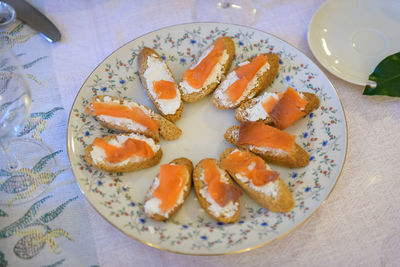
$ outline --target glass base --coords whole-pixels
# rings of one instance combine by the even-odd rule
[[[46,145],[33,139],[21,138],[8,140],[8,146],[10,151],[15,157],[15,161],[11,166],[6,158],[3,154],[0,158],[0,205],[15,205],[27,202],[28,201],[34,199],[46,191],[51,183],[56,177],[55,173],[57,166],[57,162],[55,158],[58,152],[53,153]]]
[[[193,7],[192,12],[194,20],[198,21],[234,23],[233,24],[251,25],[254,24],[256,16],[256,8],[251,0],[230,0],[226,1],[210,0],[196,0]]]

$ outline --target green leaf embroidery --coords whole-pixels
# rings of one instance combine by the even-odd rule
[[[11,236],[17,231],[23,229],[32,221],[34,217],[37,213],[40,207],[47,199],[51,197],[50,195],[45,197],[33,204],[25,214],[20,219],[0,230],[0,238],[6,238]]]
[[[43,266],[44,267],[54,267],[62,265],[62,264],[65,260],[66,259],[61,259],[63,260],[60,260],[52,264]]]
[[[29,63],[23,65],[22,67],[25,69],[31,68],[33,65],[42,60],[47,58],[47,56],[43,56],[41,57],[40,57]]]
[[[396,53],[387,57],[378,64],[373,73],[369,76],[369,80],[377,82],[377,87],[373,88],[369,85],[366,86],[363,93],[365,95],[385,95],[389,96],[400,97],[400,52]]]
[[[33,168],[34,173],[36,174],[40,172],[44,167],[47,163],[47,162],[53,158],[58,154],[62,152],[62,150],[58,150],[58,151],[52,153],[46,156],[45,156],[39,160]]]
[[[12,30],[11,30],[9,34],[12,36],[15,35],[21,31],[24,27],[25,23],[20,23]]]
[[[77,199],[79,197],[77,196],[74,197],[68,200],[56,208],[49,212],[48,212],[40,217],[38,220],[43,223],[47,223],[51,221],[57,217],[65,208],[69,203]]]
[[[30,118],[34,118],[39,117],[43,119],[49,119],[53,116],[55,112],[59,110],[63,110],[65,108],[61,107],[56,107],[51,110],[47,112],[40,112],[32,113],[30,114]]]

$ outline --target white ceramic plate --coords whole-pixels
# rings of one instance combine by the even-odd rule
[[[396,53],[400,51],[400,1],[396,0],[330,0],[323,4],[322,6],[314,15],[309,26],[308,38],[308,42],[312,52],[319,62],[330,72],[340,78],[352,83],[363,86],[367,84],[368,78],[380,61],[389,55]]]
[[[180,253],[203,255],[222,254],[245,251],[265,244],[290,232],[310,217],[327,197],[337,182],[345,157],[347,142],[346,123],[342,107],[335,90],[320,69],[307,57],[289,44],[271,35],[251,28],[227,24],[203,23],[194,23],[175,26],[155,31],[133,40],[114,52],[101,63],[88,78],[77,95],[69,117],[68,130],[68,152],[71,165],[78,184],[88,200],[103,217],[123,232],[137,240],[154,247]],[[297,143],[304,147],[310,154],[310,163],[306,168],[291,169],[270,165],[280,172],[282,178],[292,191],[296,202],[294,210],[287,213],[274,213],[262,208],[245,195],[241,199],[241,212],[238,222],[231,224],[218,223],[201,209],[193,191],[181,209],[168,222],[157,222],[147,218],[143,211],[143,202],[145,194],[158,172],[158,166],[144,170],[125,174],[111,174],[91,168],[81,157],[85,148],[95,137],[109,133],[91,117],[84,113],[84,105],[96,94],[107,94],[131,98],[136,101],[154,108],[147,96],[138,78],[136,57],[143,46],[153,47],[162,55],[170,66],[175,76],[179,80],[183,72],[199,53],[218,37],[224,35],[232,37],[236,45],[236,63],[256,54],[264,52],[272,52],[279,53],[281,58],[279,74],[268,90],[273,91],[283,91],[290,85],[302,91],[314,92],[321,98],[321,106],[312,113],[286,130],[297,136]],[[214,108],[209,97],[195,103],[185,103],[182,118],[176,123],[183,131],[182,137],[174,141],[160,141],[164,154],[161,163],[166,163],[177,157],[187,157],[196,164],[205,157],[219,158],[220,153],[230,146],[223,138],[224,132],[230,126],[236,123],[233,111],[221,111]]]

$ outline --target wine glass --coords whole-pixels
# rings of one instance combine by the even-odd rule
[[[250,25],[254,24],[256,18],[256,14],[257,10],[251,0],[196,0],[192,9],[193,18],[197,21],[220,22],[233,23],[237,24]]]
[[[26,120],[29,114],[31,103],[31,99],[29,87],[20,65],[17,62],[15,57],[7,46],[6,41],[1,41],[0,44],[0,123],[0,150],[3,155],[0,159],[0,169],[14,169],[18,167],[17,160],[7,144],[8,139],[19,130]]]
[[[6,204],[10,205],[24,202],[40,195],[49,185],[48,173],[51,174],[57,164],[50,150],[47,146],[40,142],[30,138],[15,138],[25,126],[30,115],[31,97],[29,86],[24,71],[10,48],[8,43],[4,39],[0,39],[0,204]]]
[[[1,2],[0,0],[0,28],[4,28],[14,22],[16,18],[16,13],[13,7],[4,2]]]

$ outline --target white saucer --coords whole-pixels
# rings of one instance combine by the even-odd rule
[[[329,0],[315,13],[309,26],[308,37],[308,42],[311,50],[315,57],[325,68],[338,77],[352,83],[360,85],[366,85],[369,76],[374,70],[378,63],[387,56],[400,51],[400,0]]]

